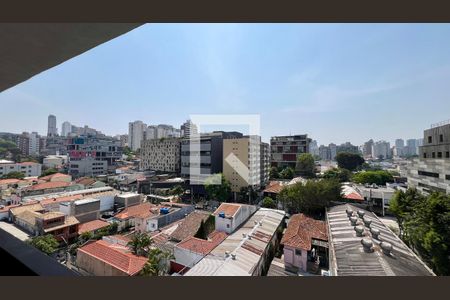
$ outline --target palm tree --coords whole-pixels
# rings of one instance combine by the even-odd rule
[[[131,240],[127,245],[131,248],[133,253],[136,255],[144,256],[146,253],[148,248],[153,242],[152,238],[148,235],[145,233],[135,233]]]
[[[173,259],[174,257],[171,252],[162,250],[157,248],[154,248],[149,251],[148,256],[148,260],[145,265],[141,272],[141,276],[162,276],[168,273],[170,266],[170,259]]]

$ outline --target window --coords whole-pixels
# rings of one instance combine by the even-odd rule
[[[432,136],[428,136],[428,143],[432,143]]]
[[[426,176],[430,177],[439,178],[439,174],[437,173],[430,172],[424,171],[420,171],[419,169],[418,174],[419,175]]]
[[[295,249],[295,255],[300,256],[302,255],[302,251],[298,249]]]
[[[440,158],[442,158],[442,152],[438,152],[438,153],[437,157]]]
[[[423,158],[427,158],[427,153],[425,151],[423,154]]]
[[[440,142],[443,142],[443,134],[440,134],[439,139]]]
[[[437,157],[435,156],[435,152],[432,152],[432,158],[433,158]]]
[[[230,225],[228,224],[225,226],[228,228],[230,228]]]
[[[450,175],[445,175],[445,179],[448,180],[450,180]]]

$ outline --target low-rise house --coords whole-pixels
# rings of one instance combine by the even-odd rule
[[[433,276],[435,275],[429,267],[393,232],[373,213],[349,204],[344,204],[329,208],[326,214],[329,237],[329,256],[330,274],[333,276]]]
[[[30,182],[25,180],[15,179],[1,179],[0,182],[0,191],[3,190],[5,190],[9,188],[19,188],[30,185],[32,183]]]
[[[215,217],[215,226],[216,230],[225,232],[229,234],[233,232],[237,228],[253,214],[257,210],[256,206],[234,203],[222,203],[215,211],[213,214]]]
[[[123,207],[127,208],[130,206],[139,204],[142,202],[142,198],[140,194],[134,193],[123,193],[125,194],[120,194],[116,195],[114,199],[114,203],[117,204],[118,207]]]
[[[311,271],[313,272],[318,271],[319,266],[314,264],[318,256],[327,267],[328,236],[326,223],[323,221],[313,219],[303,214],[296,214],[291,216],[285,233],[281,241],[283,248],[285,268],[292,272],[296,272],[301,271],[306,272]]]
[[[91,221],[79,224],[78,233],[80,235],[84,233],[89,232],[93,234],[97,233],[100,230],[109,226],[111,224],[107,222],[102,220],[95,220]]]
[[[43,164],[45,168],[53,168],[60,169],[65,165],[68,163],[68,159],[67,155],[47,155],[43,160]]]
[[[185,274],[185,276],[260,276],[266,274],[278,243],[278,231],[283,225],[285,215],[285,211],[264,208],[260,208],[244,223],[234,232],[202,259]]]
[[[199,229],[201,222],[205,222],[209,218],[210,214],[208,212],[200,211],[194,211],[184,218],[177,227],[171,234],[170,237],[172,240],[180,242],[195,235]]]
[[[23,197],[32,195],[36,195],[61,192],[68,191],[82,190],[80,189],[84,188],[80,185],[76,184],[71,184],[70,182],[60,181],[52,181],[54,182],[48,181],[50,182],[44,182],[33,185],[25,188],[21,190],[21,194]]]
[[[100,199],[91,198],[87,198],[79,200],[64,202],[59,203],[59,211],[63,213],[68,216],[73,216],[77,218],[82,223],[91,221],[96,220],[100,217]]]
[[[48,182],[66,182],[70,183],[72,180],[72,176],[66,174],[60,173],[56,173],[42,177],[38,178],[41,180]]]
[[[16,163],[12,161],[2,160],[0,160],[0,177],[4,175],[8,174],[12,172],[19,172],[24,173],[25,177],[32,176],[39,176],[41,175],[41,171],[42,165],[38,163],[32,162],[28,162]]]
[[[83,270],[95,276],[133,276],[138,275],[148,260],[146,257],[137,256],[131,253],[130,248],[119,243],[106,239],[93,242],[90,242],[77,250],[77,256],[76,265]]]
[[[190,268],[196,264],[204,257],[208,254],[221,243],[224,241],[227,236],[225,232],[213,231],[206,240],[198,238],[192,236],[185,239],[176,245],[174,249],[175,262],[184,266]]]
[[[105,187],[106,185],[104,182],[98,181],[96,179],[89,177],[82,177],[76,180],[75,179],[75,183],[82,185],[84,188],[85,189],[96,188]]]
[[[15,224],[22,228],[34,236],[52,234],[59,241],[69,242],[70,241],[77,237],[79,221],[74,216],[66,216],[62,213],[45,211],[40,204],[33,204],[11,208],[10,213]]]

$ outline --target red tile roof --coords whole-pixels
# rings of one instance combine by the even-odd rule
[[[343,198],[354,200],[363,201],[364,199],[361,195],[355,192],[351,193],[343,196],[345,197]]]
[[[187,238],[195,235],[199,228],[202,221],[206,221],[209,217],[209,213],[201,211],[194,211],[187,216],[171,234],[170,237],[176,240],[181,241]]]
[[[107,264],[113,267],[126,273],[131,276],[136,274],[141,271],[147,261],[147,257],[140,257],[133,254],[129,252],[125,252],[123,247],[119,245],[115,244],[111,244],[103,240],[101,240],[94,242],[90,243],[78,249],[78,251],[82,252]]]
[[[80,178],[74,181],[78,184],[81,184],[86,186],[94,184],[96,181],[95,179],[87,177],[84,177]]]
[[[217,215],[220,213],[225,213],[226,218],[227,217],[231,217],[239,210],[241,206],[240,204],[232,203],[222,203],[216,210],[213,214],[213,215]]]
[[[66,174],[60,173],[57,173],[53,174],[38,178],[41,180],[48,181],[49,181],[53,178],[64,177],[71,177],[71,176]]]
[[[180,248],[204,255],[208,254],[221,243],[226,239],[227,235],[225,232],[214,231],[208,236],[208,240],[205,240],[194,237],[190,237],[179,243],[176,246]]]
[[[29,187],[28,189],[31,190],[40,190],[57,188],[70,186],[72,184],[68,182],[61,182],[55,181],[57,182],[46,182],[37,184]]]
[[[2,208],[0,208],[0,212],[4,212],[8,211],[12,208],[20,206],[20,204],[14,204],[16,205],[12,205],[6,206]]]
[[[45,206],[53,203],[65,202],[78,200],[83,198],[83,196],[79,194],[78,195],[66,196],[51,198],[40,201],[41,204]]]
[[[0,185],[9,184],[15,184],[21,181],[22,180],[16,179],[4,179],[0,180]]]
[[[295,248],[299,249],[303,249],[308,251],[311,250],[311,242],[312,238],[320,240],[328,241],[328,238],[326,224],[324,221],[316,220],[312,218],[308,217],[303,214],[294,214],[290,219],[288,226],[284,235],[281,241],[281,244]]]
[[[264,190],[263,192],[266,193],[275,193],[277,194],[281,192],[281,191],[284,187],[280,182],[274,181],[270,181],[268,185]]]
[[[121,220],[125,220],[129,218],[139,217],[144,218],[151,215],[152,214],[151,209],[156,207],[156,205],[147,202],[141,204],[135,205],[128,207],[114,217]]]
[[[25,165],[23,166],[28,165],[36,165],[39,163],[33,162],[22,162],[17,164],[21,165]]]
[[[92,221],[80,224],[78,230],[78,234],[81,234],[87,232],[91,232],[109,226],[109,223],[105,221],[99,220],[94,220]]]

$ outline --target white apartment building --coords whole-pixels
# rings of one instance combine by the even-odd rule
[[[162,139],[164,140],[156,139],[143,141],[141,146],[141,159],[140,166],[141,170],[150,170],[175,173],[180,173],[180,154],[181,140],[174,138]]]
[[[135,151],[141,147],[141,143],[144,138],[144,133],[146,132],[147,126],[146,124],[141,121],[135,121],[129,123],[129,127],[128,142],[130,148],[134,151]]]
[[[58,133],[56,120],[56,116],[52,115],[49,115],[48,118],[48,131],[47,136],[56,136]]]
[[[1,160],[0,161],[0,177],[9,173],[14,172],[21,172],[26,176],[24,177],[29,177],[40,176],[42,167],[41,164],[36,163],[32,162],[14,163],[13,161]]]
[[[69,135],[72,131],[72,125],[68,122],[66,121],[62,123],[62,127],[61,130],[62,128],[61,135],[64,136],[69,136]]]
[[[181,136],[184,137],[188,138],[192,135],[190,134],[198,134],[198,128],[191,120],[187,120],[186,122],[181,125]]]
[[[382,157],[383,159],[390,158],[391,156],[390,143],[385,141],[378,141],[374,143],[372,147],[372,156],[373,158],[377,158]]]
[[[32,132],[29,136],[29,149],[28,151],[29,155],[34,156],[38,156],[40,152],[40,137],[38,133],[36,132]]]

